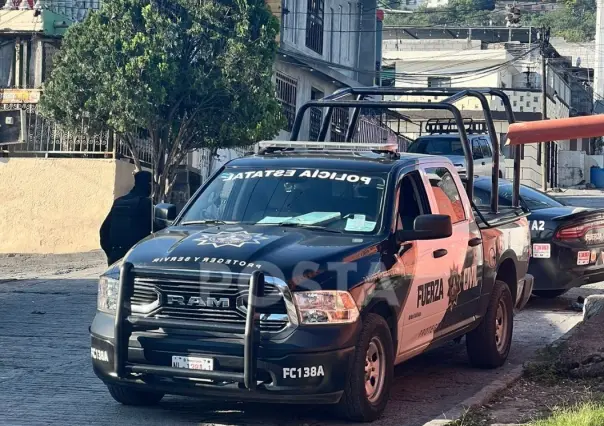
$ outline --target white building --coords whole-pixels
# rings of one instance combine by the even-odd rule
[[[486,44],[480,40],[466,39],[440,40],[385,38],[383,43],[382,64],[385,76],[381,84],[403,87],[421,87],[498,88],[503,89],[509,97],[515,114],[516,122],[541,120],[541,59],[537,50],[530,53],[531,47],[518,43],[496,43]],[[570,116],[571,88],[562,74],[550,66],[548,72],[547,114],[549,118],[562,118]],[[541,187],[542,172],[540,155],[542,144],[523,146],[521,175],[522,183],[535,187]],[[448,117],[447,113],[435,111],[399,111],[412,120],[402,132],[414,139],[425,131],[423,126],[428,119]],[[508,127],[505,111],[500,100],[492,98],[490,105],[500,141],[504,143]],[[466,118],[485,119],[477,98],[469,98],[455,104]],[[506,156],[506,176],[511,178],[513,169],[513,153],[505,146],[502,150]],[[402,97],[407,101],[436,102],[444,97]],[[557,141],[557,150],[568,150],[570,141]]]

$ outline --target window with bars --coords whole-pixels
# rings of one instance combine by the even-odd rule
[[[282,106],[282,110],[287,122],[284,129],[287,131],[291,131],[293,126],[296,111],[297,91],[297,80],[282,73],[278,72],[276,74],[276,98]]]
[[[322,108],[312,107],[310,110],[309,138],[310,141],[317,141],[319,136],[322,122]],[[315,88],[311,88],[311,100],[316,100],[321,99],[325,96],[323,92]]]
[[[306,39],[306,46],[312,50],[322,55],[323,53],[324,19],[324,0],[308,0],[307,7]]]
[[[330,140],[334,142],[341,142],[345,141],[346,132],[349,122],[349,113],[348,109],[344,108],[335,108],[333,111],[331,125],[331,136]]]

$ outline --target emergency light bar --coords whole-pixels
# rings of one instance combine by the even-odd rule
[[[262,141],[258,143],[258,149],[309,149],[335,151],[377,151],[397,153],[398,149],[397,144],[383,144],[361,143],[354,143],[346,142],[342,143],[336,142],[303,142],[297,141],[293,142],[287,141]]]

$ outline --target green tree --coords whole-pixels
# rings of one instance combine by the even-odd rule
[[[133,139],[142,133],[149,139],[154,157],[156,189],[154,196],[156,201],[168,199],[178,166],[189,152],[195,149],[244,146],[261,139],[274,137],[282,125],[281,107],[274,97],[274,86],[271,79],[279,24],[262,0],[106,0],[99,12],[91,12],[83,22],[72,26],[67,32],[50,78],[45,85],[41,108],[43,114],[69,128],[79,128],[84,118],[89,133],[109,128],[121,136],[132,151],[136,166],[140,169],[140,159]]]
[[[451,0],[446,6],[430,9],[424,7],[418,9],[416,13],[410,14],[396,14],[386,15],[386,25],[416,26],[445,25],[452,27],[470,25],[489,25],[500,26],[505,25],[505,12],[501,10],[492,10],[494,4],[486,0]],[[583,42],[593,40],[595,36],[596,5],[595,0],[566,0],[560,9],[547,12],[536,12],[522,11],[521,26],[547,27],[551,28],[551,36],[563,37],[570,42]]]

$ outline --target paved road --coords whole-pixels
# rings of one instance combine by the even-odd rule
[[[152,425],[171,424],[234,425],[300,425],[339,424],[325,410],[315,407],[278,407],[262,405],[204,402],[189,398],[167,397],[157,409],[143,409],[124,407],[114,403],[103,386],[93,374],[90,368],[88,327],[93,317],[96,301],[96,278],[101,269],[95,268],[58,275],[0,283],[0,420],[0,424],[13,425],[47,424],[78,425],[87,423],[120,425],[141,424]],[[571,298],[595,292],[604,292],[604,284],[572,291],[570,298],[561,298],[554,302],[535,300],[528,309],[516,318],[513,349],[506,367],[495,371],[482,371],[469,368],[463,344],[441,348],[396,368],[397,379],[386,415],[375,425],[419,425],[453,407],[493,380],[499,378],[521,363],[536,350],[560,336],[580,320],[580,314],[566,309]]]
[[[120,406],[112,400],[104,387],[93,374],[90,367],[88,327],[93,317],[96,303],[96,278],[102,269],[98,256],[76,255],[70,257],[50,258],[0,257],[0,424],[12,426],[38,424],[73,425],[92,424],[128,425],[135,424],[155,425],[174,424],[221,425],[340,425],[325,409],[314,407],[289,407],[202,401],[178,397],[166,397],[157,408],[133,408]],[[463,343],[439,349],[410,361],[396,369],[397,378],[386,415],[374,425],[416,426],[438,416],[460,403],[491,382],[505,375],[532,355],[535,350],[553,341],[574,326],[582,315],[566,308],[578,296],[604,292],[604,282],[574,290],[554,301],[532,300],[528,308],[516,317],[513,347],[508,362],[503,368],[493,371],[476,370],[469,367]],[[598,206],[604,201],[601,191],[598,197],[565,194],[568,202]],[[83,269],[87,265],[95,265],[90,269]]]

